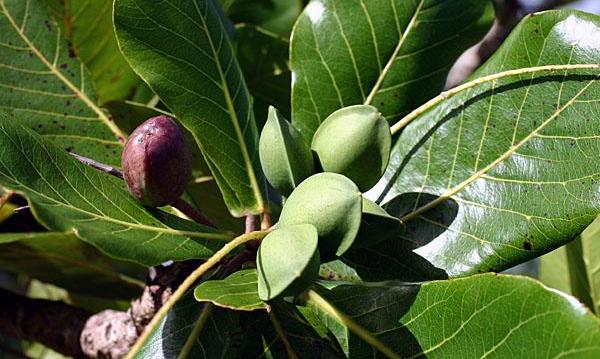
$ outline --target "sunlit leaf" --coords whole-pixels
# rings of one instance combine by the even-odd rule
[[[348,315],[374,335],[402,358],[529,358],[552,357],[597,358],[600,354],[600,327],[596,318],[574,298],[546,287],[531,279],[522,277],[487,274],[460,279],[430,282],[421,285],[396,286],[392,284],[368,285],[340,285],[323,294],[335,307]],[[310,306],[337,338],[345,354],[350,358],[383,357],[376,350],[350,332],[347,326],[324,312],[311,301]]]
[[[474,78],[511,69],[521,69],[544,65],[573,66],[584,64],[582,69],[533,72],[518,76],[511,76],[471,86],[425,112],[404,129],[393,151],[389,166],[384,178],[369,195],[383,204],[393,200],[404,204],[404,208],[393,213],[409,226],[408,239],[420,245],[414,252],[451,276],[488,271],[499,271],[543,254],[568,242],[584,230],[595,218],[600,208],[600,163],[596,160],[600,136],[600,122],[595,120],[600,112],[600,66],[587,64],[600,64],[600,44],[596,40],[600,35],[600,18],[595,15],[566,10],[532,15],[524,19],[488,62],[475,74]]]
[[[92,81],[84,66],[69,49],[68,42],[63,37],[62,31],[49,14],[41,0],[1,0],[0,5],[0,110],[8,111],[17,117],[12,121],[17,121],[52,140],[64,149],[78,153],[112,165],[119,165],[122,146],[119,140],[124,138],[124,134],[96,104],[96,97],[92,88]]]
[[[432,0],[314,0],[305,8],[294,29],[291,46],[291,66],[293,74],[292,107],[293,122],[309,141],[321,122],[335,110],[349,105],[368,104],[377,107],[391,123],[395,123],[405,114],[438,93],[444,84],[447,73],[455,60],[468,47],[479,40],[487,30],[494,14],[490,0],[458,0],[452,1]]]
[[[63,34],[69,42],[69,51],[77,56],[86,66],[90,71],[92,80],[101,105],[110,101],[126,99],[132,96],[138,86],[142,83],[139,77],[135,74],[119,51],[117,44],[112,22],[112,1],[66,0],[43,0],[50,8],[52,13],[61,27]]]

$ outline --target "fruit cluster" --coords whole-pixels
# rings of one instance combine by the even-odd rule
[[[274,108],[270,108],[268,120],[261,134],[259,152],[264,173],[271,184],[284,197],[284,205],[275,230],[266,236],[259,249],[257,259],[260,298],[267,301],[280,296],[292,296],[303,292],[318,276],[320,264],[338,258],[351,248],[365,247],[387,239],[399,230],[400,223],[382,208],[362,196],[361,192],[365,192],[375,185],[383,175],[389,160],[392,140],[388,123],[373,106],[359,105],[340,109],[329,116],[320,126],[315,134],[309,147],[300,133]]]
[[[297,295],[305,290],[318,276],[320,264],[340,257],[351,248],[367,247],[388,239],[400,230],[400,222],[376,204],[363,197],[362,193],[374,186],[383,175],[389,160],[392,140],[388,123],[373,106],[358,105],[340,109],[329,116],[320,126],[314,135],[310,147],[304,138],[273,106],[269,110],[269,116],[260,137],[259,152],[262,168],[269,182],[284,198],[284,204],[276,228],[263,239],[257,255],[257,266],[259,277],[259,297],[265,301],[276,297]],[[143,205],[155,207],[172,203],[181,196],[191,175],[191,153],[186,143],[184,131],[169,117],[159,116],[147,120],[134,131],[125,147],[122,162],[126,184],[134,197]]]

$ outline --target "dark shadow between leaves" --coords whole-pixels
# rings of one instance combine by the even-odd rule
[[[299,358],[332,359],[343,358],[342,352],[336,340],[331,336],[318,333],[312,322],[304,316],[308,313],[303,313],[293,304],[278,299],[270,302],[271,308],[287,337],[291,346]],[[242,313],[240,325],[246,334],[243,345],[243,352],[239,358],[260,358],[266,354],[265,343],[268,343],[270,357],[277,358],[287,358],[288,354],[265,310]]]
[[[206,304],[196,301],[192,290],[190,290],[175,306],[168,314],[162,327],[159,327],[160,334],[151,336],[140,356],[155,358],[174,359],[179,357],[182,349],[189,339],[197,336],[187,357],[194,358],[237,357],[241,349],[241,342],[244,332],[240,325],[239,312],[214,307],[201,332],[195,333],[196,327]]]
[[[450,200],[423,214],[421,218],[408,222],[396,237],[368,248],[352,249],[343,256],[342,261],[356,270],[362,280],[369,281],[395,280],[409,283],[443,279],[448,279],[447,273],[443,270],[436,267],[424,258],[414,252],[414,250],[429,243],[444,232],[444,227],[450,226],[458,214],[458,205],[454,200]],[[391,215],[398,218],[438,198],[434,195],[425,193],[405,193],[395,198],[384,205],[384,209]],[[431,222],[439,223],[441,225],[435,225]]]
[[[422,358],[418,355],[423,351],[417,339],[408,328],[401,324],[401,320],[409,311],[416,299],[420,289],[420,285],[414,284],[398,284],[389,282],[355,285],[340,285],[327,291],[321,288],[317,290],[339,310],[350,317],[360,325],[378,338],[382,342],[402,358],[413,357]],[[351,334],[348,343],[349,349],[352,357],[360,358],[365,357],[373,357],[373,348],[354,334]],[[377,357],[384,357],[380,352]]]

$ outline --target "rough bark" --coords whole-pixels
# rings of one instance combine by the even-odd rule
[[[50,348],[65,355],[77,358],[83,357],[83,352],[79,343],[79,338],[87,320],[92,314],[84,310],[70,306],[64,303],[45,300],[32,299],[20,296],[0,288],[0,332],[4,335],[39,342]]]
[[[90,358],[117,359],[125,356],[145,326],[182,281],[199,265],[199,261],[188,261],[150,268],[146,285],[141,296],[133,301],[127,312],[106,310],[96,314],[69,305],[62,302],[32,299],[0,289],[0,334],[7,336],[39,342],[62,354],[76,358]]]

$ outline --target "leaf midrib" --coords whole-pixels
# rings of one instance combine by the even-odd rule
[[[571,106],[576,100],[582,94],[597,80],[600,75],[597,75],[595,79],[592,80],[578,92],[563,106],[556,110],[550,117],[545,120],[535,129],[518,143],[512,146],[495,160],[480,170],[474,173],[468,178],[451,189],[446,191],[433,201],[415,210],[400,218],[400,222],[404,223],[436,207],[458,193],[473,182],[481,177],[514,154],[517,150],[528,142],[546,126],[561,114],[565,110]]]
[[[369,105],[373,102],[374,98],[377,94],[383,83],[383,82],[394,64],[400,51],[402,47],[409,35],[416,22],[416,20],[420,12],[425,0],[420,0],[419,4],[418,4],[412,17],[403,34],[399,33],[400,38],[399,42],[391,56],[386,65],[380,74],[373,88],[364,102],[365,105]]]
[[[50,72],[66,85],[73,93],[87,105],[110,130],[118,140],[125,140],[127,137],[114,122],[111,121],[108,117],[86,94],[81,91],[71,82],[52,64],[45,57],[35,46],[24,32],[16,23],[7,8],[4,0],[0,0],[0,7],[5,15],[10,24],[13,29],[26,44],[32,52],[50,71]],[[27,12],[25,15],[25,19],[29,18]]]
[[[247,148],[245,140],[240,128],[239,119],[233,103],[226,79],[220,62],[220,58],[217,53],[211,35],[208,31],[207,23],[198,6],[199,6],[197,0],[193,0],[196,9],[203,24],[202,30],[205,34],[208,40],[212,54],[216,64],[221,82],[223,94],[227,104],[229,114],[233,124],[238,139],[248,175],[257,203],[259,211],[263,211],[265,207],[261,192]],[[209,8],[213,4],[207,1],[207,12],[210,11]],[[236,68],[240,71],[237,61],[234,61]],[[231,47],[229,41],[225,41],[227,46]],[[243,76],[239,81],[244,81]],[[221,29],[221,33],[225,31],[225,29]],[[232,51],[231,56],[234,56]],[[198,139],[195,140],[199,143]],[[251,112],[251,109],[247,110]]]

